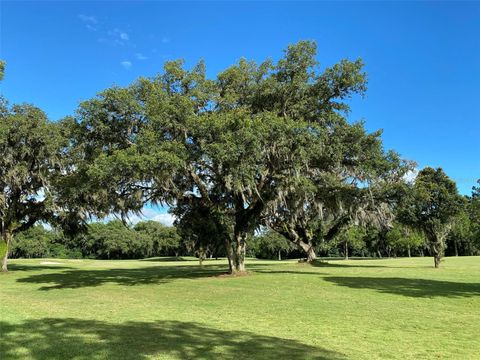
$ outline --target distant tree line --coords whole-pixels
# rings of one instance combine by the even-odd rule
[[[202,261],[208,258],[226,257],[226,252],[219,242],[209,241],[207,237],[199,240],[195,227],[188,227],[188,232],[183,232],[177,227],[168,227],[156,221],[142,221],[133,226],[125,225],[120,219],[105,223],[100,222],[89,224],[87,231],[79,234],[75,237],[67,236],[60,230],[48,229],[41,225],[34,226],[18,234],[12,243],[11,258],[130,259],[139,259],[153,257],[173,257],[196,256]],[[351,226],[340,233],[332,241],[321,243],[314,249],[318,256],[340,258],[359,257],[388,258],[392,257],[433,256],[426,237],[423,233],[397,222],[391,228],[384,232],[374,227]],[[467,256],[480,255],[480,220],[479,213],[471,210],[479,210],[478,204],[472,207],[474,197],[467,197],[466,206],[454,220],[451,229],[446,238],[445,253],[450,256]],[[277,232],[264,228],[253,236],[246,251],[247,256],[263,259],[282,260],[292,258],[301,258],[304,254],[289,240]]]
[[[424,253],[433,256],[435,268],[447,253],[474,254],[478,252],[478,186],[468,198],[460,196],[455,183],[440,169],[426,168],[421,170],[413,181],[407,181],[416,164],[382,148],[381,131],[367,132],[363,123],[348,121],[349,99],[366,93],[367,77],[361,60],[342,60],[330,67],[321,68],[316,58],[316,43],[301,41],[286,48],[282,58],[275,62],[267,60],[259,64],[242,59],[212,79],[207,78],[203,61],[188,70],[181,60],[166,62],[162,73],[150,78],[141,77],[128,87],[112,87],[81,103],[72,116],[52,123],[40,109],[29,104],[13,105],[0,98],[0,255],[3,271],[7,270],[8,255],[26,254],[29,246],[41,251],[41,246],[33,243],[48,238],[35,224],[47,223],[56,230],[49,251],[64,251],[68,254],[107,259],[144,257],[176,252],[163,241],[180,237],[180,253],[196,254],[201,261],[209,256],[226,255],[231,274],[246,272],[245,257],[250,254],[265,257],[299,256],[312,263],[320,255],[398,256]],[[167,230],[151,223],[143,223],[134,228],[123,227],[129,215],[150,204],[167,205],[176,219],[174,231],[165,238]],[[113,214],[121,218],[119,222],[91,224],[92,219],[103,219]],[[5,70],[3,61],[0,65],[0,80]]]
[[[116,220],[106,223],[100,222],[89,224],[87,231],[81,233],[74,237],[67,236],[61,231],[45,229],[42,225],[37,225],[17,235],[12,243],[11,256],[15,258],[35,258],[40,257],[107,259],[135,259],[164,256],[175,256],[186,255],[186,244],[182,242],[175,228],[165,226],[158,222],[154,221],[141,222],[132,227],[125,225],[121,220]]]

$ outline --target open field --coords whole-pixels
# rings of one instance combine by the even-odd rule
[[[207,261],[202,269],[196,261],[167,261],[160,259],[135,261],[52,260],[12,260],[10,273],[0,275],[0,359],[307,359],[478,359],[480,352],[480,257],[445,258],[440,269],[433,269],[431,258],[373,260],[329,261],[328,265],[312,266],[291,261],[248,261],[250,276],[234,277],[221,276],[227,267],[224,261]]]

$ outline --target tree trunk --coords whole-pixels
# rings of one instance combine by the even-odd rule
[[[235,234],[234,247],[231,253],[232,257],[232,261],[231,274],[241,274],[246,272],[245,262],[246,242],[246,234],[240,232]]]
[[[306,261],[310,263],[316,260],[317,258],[314,248],[312,244],[306,243],[301,240],[298,240],[297,244],[305,253],[307,257],[306,256]]]
[[[407,252],[409,259],[411,256],[411,251],[410,246],[407,246]]]
[[[454,248],[455,256],[458,257],[458,250],[457,241],[458,240],[454,239]]]
[[[229,273],[232,274],[233,272],[233,254],[232,245],[230,239],[226,238],[225,241],[225,245],[228,262],[229,268]]]
[[[7,272],[8,270],[7,263],[8,261],[9,247],[11,240],[12,236],[9,232],[5,232],[2,237],[2,243],[0,246],[1,257],[2,267],[1,271],[3,272]]]
[[[430,250],[434,258],[434,266],[435,268],[439,268],[440,266],[441,259],[443,255],[442,247],[440,243],[436,242],[433,242],[430,247]]]
[[[205,258],[206,260],[206,255],[204,249],[203,251],[203,247],[200,247],[198,253],[199,262],[199,266],[201,267],[203,266],[203,262]]]
[[[349,242],[345,241],[344,246],[344,259],[347,260],[348,260],[349,256],[348,251],[348,243]]]
[[[281,255],[281,250],[278,250],[278,260],[281,261],[282,260]]]
[[[441,260],[445,253],[445,240],[448,233],[448,228],[446,228],[442,231],[437,233],[434,233],[430,239],[430,244],[431,252],[434,258],[434,264],[435,268],[439,268]]]

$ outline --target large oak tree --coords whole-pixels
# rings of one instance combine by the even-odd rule
[[[187,71],[180,60],[166,63],[163,73],[154,78],[142,78],[128,88],[113,88],[82,104],[75,118],[75,153],[79,160],[77,179],[78,187],[73,187],[71,196],[98,213],[139,211],[145,202],[165,203],[171,206],[190,203],[197,208],[210,208],[209,212],[216,214],[230,234],[224,241],[233,274],[245,271],[245,252],[247,239],[262,223],[262,218],[270,204],[281,198],[294,179],[302,179],[312,166],[326,167],[332,161],[325,156],[332,130],[337,123],[345,123],[343,115],[349,109],[345,100],[355,94],[363,94],[366,88],[366,76],[362,69],[362,62],[344,60],[322,71],[316,60],[316,46],[313,42],[303,41],[288,47],[283,56],[276,64],[269,60],[259,64],[242,59],[212,80],[206,78],[205,65],[201,63]],[[320,154],[315,165],[311,160],[311,153]]]

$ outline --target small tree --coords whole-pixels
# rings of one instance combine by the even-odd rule
[[[335,240],[336,240],[337,244],[343,248],[344,259],[348,261],[349,255],[349,248],[353,250],[360,250],[365,247],[365,243],[364,239],[366,235],[366,231],[365,228],[358,226],[352,226],[349,228],[345,229],[339,233]]]
[[[170,226],[166,226],[157,221],[150,220],[137,223],[134,227],[134,230],[149,237],[153,247],[151,252],[143,255],[146,256],[169,256],[173,252],[178,258],[178,253],[180,246],[180,238],[175,227]]]
[[[405,223],[419,230],[423,231],[428,241],[428,245],[433,256],[435,268],[439,268],[441,259],[444,255],[446,238],[453,224],[453,220],[460,211],[462,205],[463,199],[459,194],[455,183],[444,172],[441,168],[435,169],[428,167],[420,171],[410,192],[406,198],[403,209],[400,212],[400,219]]]
[[[452,222],[452,227],[447,237],[447,241],[448,247],[453,247],[453,255],[458,256],[462,248],[468,248],[473,237],[472,231],[471,220],[467,211],[465,207],[461,209],[458,215],[455,216]]]
[[[257,236],[255,236],[252,242],[252,245],[255,249],[255,256],[259,257],[268,258],[277,258],[278,260],[282,260],[282,254],[287,255],[291,252],[296,249],[295,245],[290,241],[283,236],[276,232],[271,230],[268,230],[263,233]]]
[[[51,252],[56,235],[54,232],[46,229],[41,225],[36,225],[23,232],[18,233],[11,245],[10,254],[12,258],[39,258],[52,256]]]
[[[175,226],[183,244],[188,251],[198,256],[200,265],[202,265],[204,260],[208,254],[218,256],[218,254],[225,254],[227,245],[232,235],[233,231],[231,230],[232,226],[225,225],[228,221],[225,216],[208,206],[203,205],[201,201],[194,197],[188,201],[178,202],[171,212],[176,216]],[[229,258],[229,266],[231,272],[232,266],[231,259]]]
[[[424,234],[420,232],[403,225],[399,223],[396,223],[393,228],[389,230],[386,234],[386,244],[389,248],[394,250],[395,255],[397,251],[405,252],[406,250],[408,257],[411,257],[412,250],[417,249],[425,245],[426,240]]]
[[[478,185],[472,188],[472,195],[468,198],[467,211],[469,219],[470,227],[470,237],[465,249],[468,255],[472,255],[480,253],[480,179],[477,182]]]

